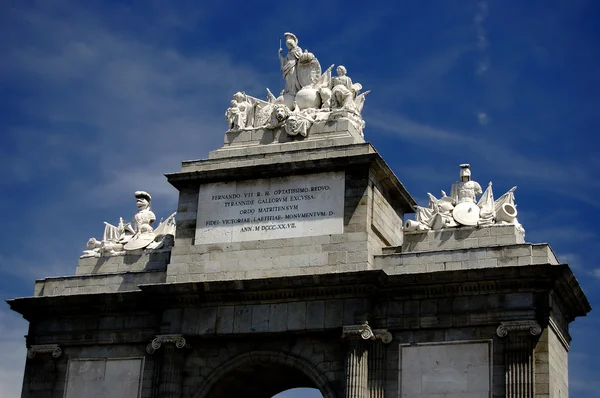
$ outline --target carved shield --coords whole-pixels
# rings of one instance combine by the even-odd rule
[[[298,80],[302,88],[313,84],[317,82],[321,76],[321,68],[320,64],[317,59],[313,55],[313,59],[307,63],[302,62],[302,57],[297,66],[297,72]]]
[[[135,250],[142,249],[149,245],[153,240],[154,242],[155,237],[154,233],[146,233],[142,234],[137,234],[128,242],[124,246],[124,250]]]
[[[463,202],[456,205],[452,212],[453,217],[459,224],[469,226],[476,226],[479,220],[480,216],[480,209],[475,203],[469,202]]]

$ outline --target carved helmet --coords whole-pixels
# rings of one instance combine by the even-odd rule
[[[151,195],[148,193],[144,191],[136,191],[134,194],[135,198],[143,198],[147,200],[149,202],[151,202]]]
[[[468,164],[460,164],[461,171],[460,172],[460,176],[461,180],[463,177],[469,177],[469,180],[471,176],[470,165]]]
[[[283,34],[286,39],[286,44],[288,40],[292,40],[296,46],[298,44],[298,40],[296,36],[292,33],[287,32]]]

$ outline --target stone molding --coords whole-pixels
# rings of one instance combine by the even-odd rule
[[[56,344],[47,344],[43,345],[33,345],[28,349],[27,353],[27,357],[30,359],[34,358],[38,353],[52,353],[52,358],[59,358],[62,354],[62,349]]]
[[[342,338],[347,339],[356,338],[360,337],[364,340],[381,340],[383,343],[388,344],[392,341],[392,336],[390,332],[386,329],[373,329],[368,325],[368,321],[360,325],[351,325],[343,327]]]
[[[151,340],[153,341],[147,345],[146,350],[149,354],[153,354],[156,350],[160,349],[163,343],[173,343],[177,348],[181,348],[185,347],[187,343],[183,335],[179,334],[166,334],[164,335],[157,335],[155,339]]]
[[[506,337],[509,332],[523,332],[528,331],[531,335],[535,336],[540,334],[542,330],[538,322],[533,320],[529,321],[516,321],[502,322],[500,326],[496,330],[496,334],[500,337]]]
[[[570,341],[569,343],[570,338],[568,339],[563,333],[561,329],[557,324],[552,318],[549,318],[549,326],[555,333],[567,351],[571,350],[570,349]]]

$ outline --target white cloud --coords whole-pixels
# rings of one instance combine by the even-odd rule
[[[5,308],[0,308],[0,340],[0,372],[0,397],[5,398],[20,398],[26,357],[25,336],[27,333],[27,322],[19,315]]]
[[[478,121],[480,125],[484,126],[490,123],[490,119],[486,112],[479,112],[477,115]]]

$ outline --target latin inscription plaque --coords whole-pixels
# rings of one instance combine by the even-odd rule
[[[195,244],[235,242],[343,233],[344,185],[344,172],[330,172],[309,175],[207,184],[200,186]]]

